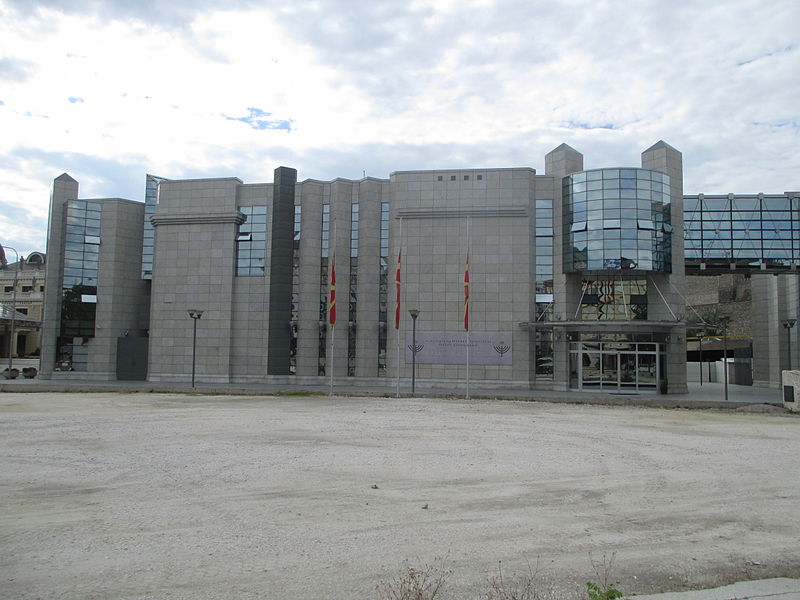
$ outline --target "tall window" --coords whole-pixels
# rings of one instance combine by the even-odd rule
[[[387,340],[388,318],[387,312],[389,261],[389,225],[390,203],[381,203],[380,242],[379,308],[378,357],[378,376],[386,376],[387,368]]]
[[[324,204],[322,218],[320,275],[319,310],[319,336],[318,359],[318,375],[326,375],[327,324],[328,280],[330,232],[330,204]]]
[[[551,320],[553,312],[553,201],[549,199],[536,201],[535,216],[535,296],[536,316],[539,321]],[[551,379],[553,375],[553,362],[552,329],[537,328],[535,342],[535,376],[539,379]]]
[[[267,206],[246,206],[239,209],[247,218],[239,227],[237,238],[237,253],[236,276],[264,276],[266,249]]]
[[[154,215],[156,211],[158,203],[158,184],[162,181],[167,181],[166,179],[147,174],[146,179],[145,202],[145,211],[143,229],[142,272],[142,279],[152,280],[153,259],[155,239],[155,229],[150,221],[150,217]]]
[[[67,201],[65,231],[65,242],[60,333],[57,344],[57,369],[80,371],[87,371],[88,353],[84,343],[95,334],[99,255],[101,227],[101,204],[77,200]]]
[[[298,332],[299,310],[299,269],[301,226],[301,206],[295,205],[293,242],[292,295],[291,315],[290,336],[290,374],[296,374],[297,368],[297,348]]]
[[[351,203],[350,257],[349,297],[348,308],[348,376],[354,376],[356,369],[356,349],[357,305],[357,287],[358,255],[359,233],[359,203]]]

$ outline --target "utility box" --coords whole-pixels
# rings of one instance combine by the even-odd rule
[[[789,410],[795,412],[800,412],[800,371],[795,370],[791,371],[782,371],[783,401],[784,407]]]

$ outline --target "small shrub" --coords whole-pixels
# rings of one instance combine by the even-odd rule
[[[489,589],[480,596],[481,600],[574,600],[577,596],[563,591],[556,586],[552,576],[543,570],[538,557],[534,566],[526,559],[528,568],[527,573],[519,574],[514,573],[510,577],[503,574],[502,563],[498,563],[498,574],[488,580]]]
[[[452,572],[445,567],[444,559],[438,559],[420,568],[408,567],[403,574],[392,580],[381,582],[377,587],[378,596],[380,600],[434,600],[441,597],[447,579]]]
[[[611,575],[613,568],[615,553],[613,553],[609,559],[604,553],[602,561],[595,561],[590,557],[590,561],[594,571],[598,579],[598,583],[592,582],[587,582],[586,586],[587,590],[587,596],[589,600],[618,600],[624,597],[624,594],[610,583]]]
[[[623,592],[621,592],[612,585],[602,585],[602,586],[592,582],[587,582],[587,595],[590,600],[617,600],[624,597]]]

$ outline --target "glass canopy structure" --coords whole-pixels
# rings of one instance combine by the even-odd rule
[[[718,271],[728,271],[741,268],[753,270],[779,272],[800,266],[800,193],[788,192],[782,195],[755,194],[751,195],[704,195],[684,196],[685,263],[687,272]]]

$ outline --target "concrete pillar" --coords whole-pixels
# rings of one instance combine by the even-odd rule
[[[46,282],[43,312],[40,370],[39,376],[44,379],[51,378],[57,355],[57,339],[60,329],[61,298],[64,257],[64,206],[67,200],[77,199],[79,187],[78,182],[65,173],[54,180],[50,202],[48,225],[46,274]]]
[[[754,274],[751,278],[751,310],[753,345],[753,385],[757,387],[777,387],[780,377],[780,338],[778,334],[779,306],[778,277],[768,274]]]

